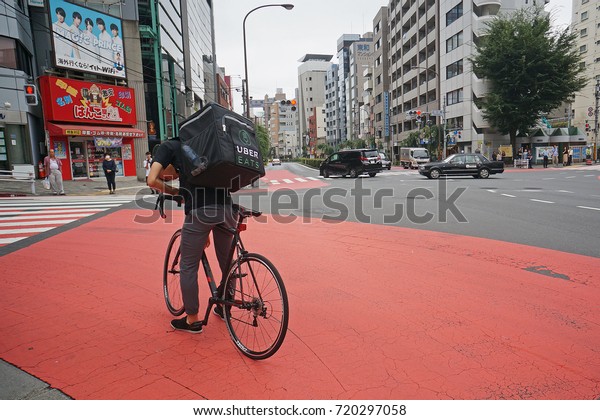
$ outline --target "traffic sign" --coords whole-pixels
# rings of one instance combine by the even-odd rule
[[[431,111],[430,115],[433,116],[443,116],[443,111],[441,110],[434,110],[432,111]]]

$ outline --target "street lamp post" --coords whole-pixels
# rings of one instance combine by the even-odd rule
[[[259,6],[249,11],[245,16],[243,20],[243,43],[244,55],[245,77],[245,113],[247,118],[250,118],[249,86],[248,79],[247,54],[246,51],[246,30],[245,28],[246,20],[251,13],[259,9],[267,7],[282,7],[288,10],[293,9],[294,5],[292,4],[268,4]]]

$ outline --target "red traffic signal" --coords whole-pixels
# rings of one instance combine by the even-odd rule
[[[26,103],[30,106],[34,106],[38,105],[37,90],[36,86],[33,84],[26,84],[25,83],[24,88]]]

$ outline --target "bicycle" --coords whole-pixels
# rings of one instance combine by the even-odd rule
[[[224,271],[220,284],[216,285],[205,251],[201,257],[201,261],[210,291],[207,308],[202,325],[207,325],[211,309],[215,305],[220,305],[223,310],[223,317],[232,340],[241,353],[254,360],[265,359],[273,355],[282,345],[287,331],[289,316],[287,293],[282,279],[276,267],[264,256],[254,253],[250,253],[245,249],[240,235],[247,227],[245,220],[250,217],[260,217],[261,212],[246,209],[233,203],[234,210],[237,214],[237,228],[228,228],[222,225],[215,226],[233,235],[228,258],[231,263],[228,270]],[[172,315],[177,316],[184,314],[184,309],[179,280],[179,264],[181,229],[178,229],[170,239],[166,253],[163,271],[163,292],[167,308]],[[171,196],[160,193],[156,205],[162,218],[166,218],[164,211],[164,200],[169,199],[177,202],[180,207],[183,199],[179,196]]]

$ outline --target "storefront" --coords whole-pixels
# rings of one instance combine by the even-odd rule
[[[145,132],[132,127],[138,122],[135,113],[135,98],[133,89],[117,86],[46,76],[40,77],[40,89],[43,99],[45,126],[48,145],[55,150],[55,155],[63,161],[63,176],[65,180],[103,177],[102,164],[105,154],[110,154],[118,166],[118,176],[136,176],[134,139],[145,137]]]

